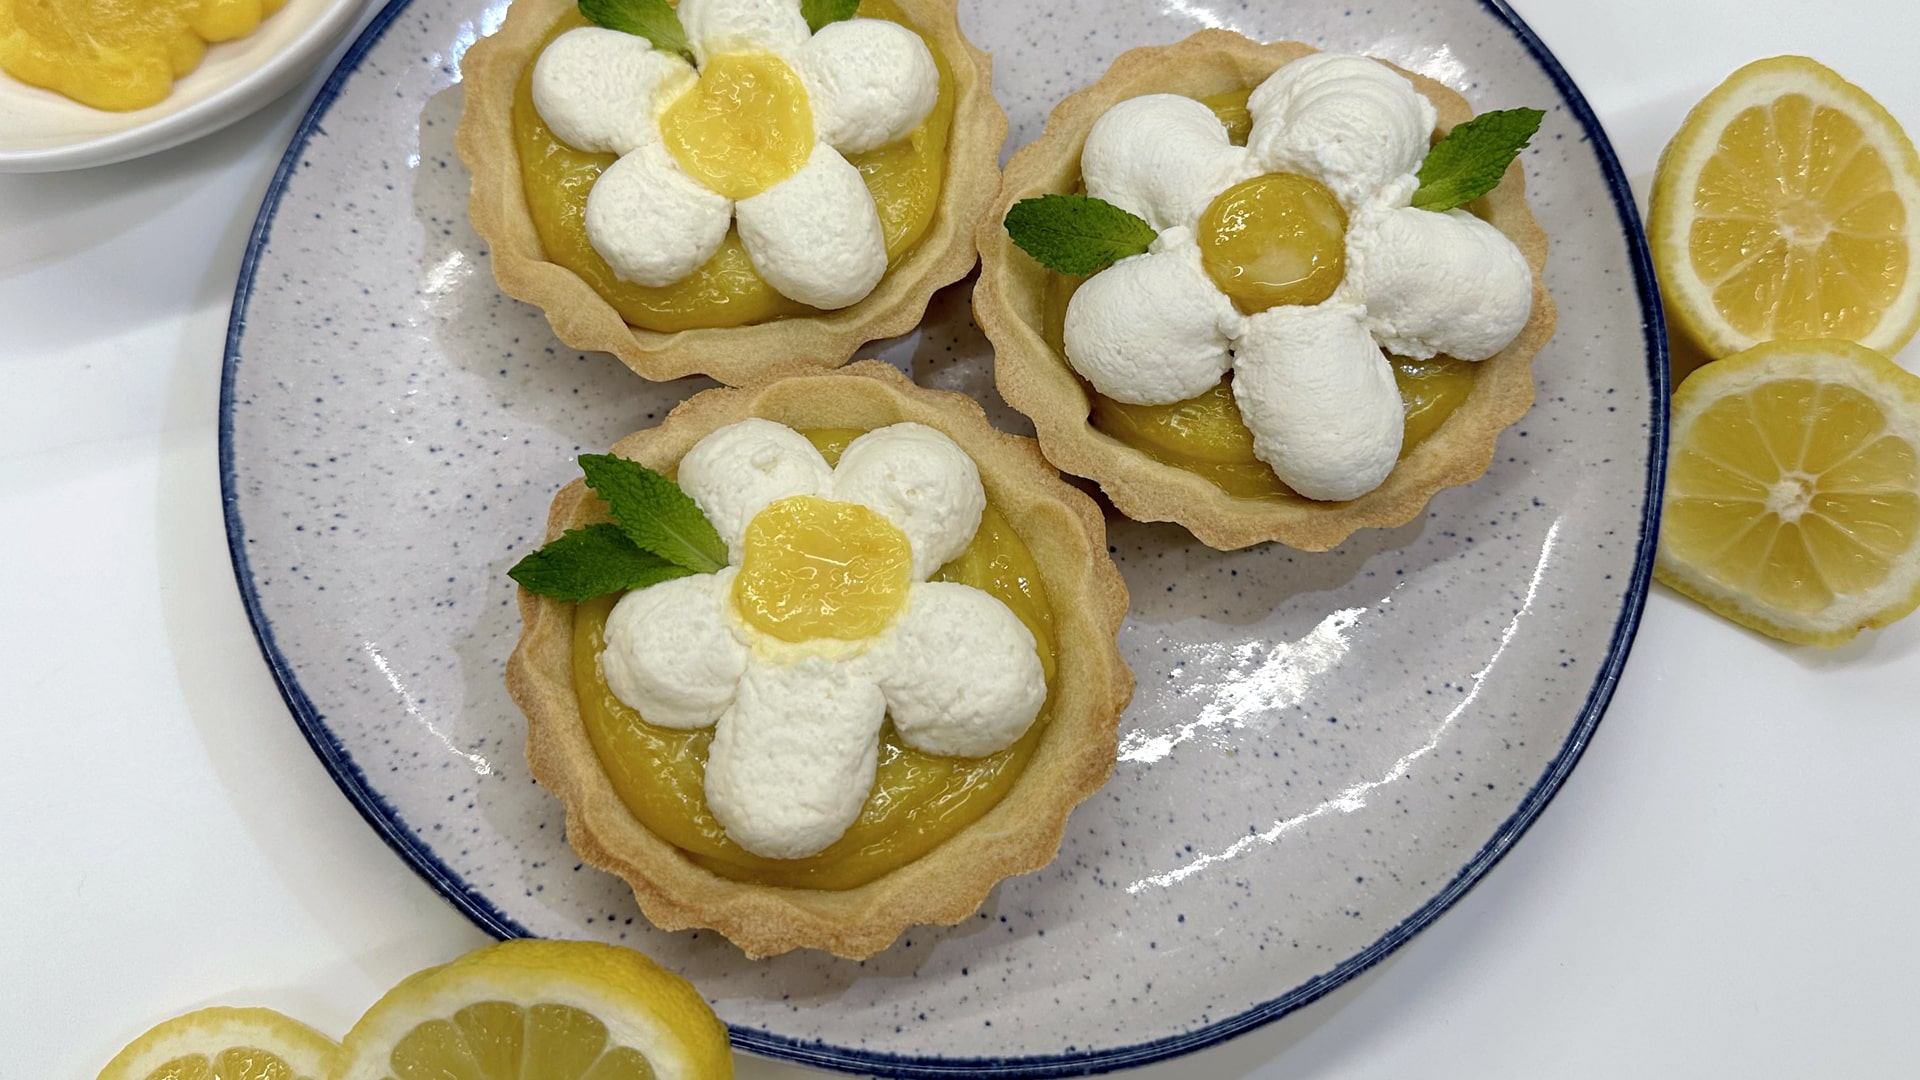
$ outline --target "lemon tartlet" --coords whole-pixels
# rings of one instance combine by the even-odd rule
[[[970,231],[994,196],[1007,117],[991,95],[990,60],[961,34],[952,5],[938,0],[864,0],[856,16],[809,33],[797,0],[747,9],[731,0],[685,0],[677,10],[688,25],[686,59],[614,30],[592,27],[569,0],[515,0],[500,31],[475,45],[464,59],[465,102],[457,148],[474,175],[469,211],[504,292],[542,308],[560,340],[577,348],[610,352],[648,380],[703,374],[737,385],[790,362],[837,367],[867,341],[898,335],[918,325],[933,292],[965,275],[976,260]],[[896,93],[859,69],[875,56],[903,65],[935,95]],[[903,137],[880,121],[921,118]],[[617,191],[595,200],[604,176]],[[590,121],[596,97],[606,119]]]
[[[996,432],[970,398],[916,387],[891,366],[868,360],[836,372],[797,368],[752,388],[708,390],[614,447],[612,455],[679,478],[734,553],[720,574],[682,577],[614,598],[566,602],[522,590],[523,635],[508,665],[508,687],[529,718],[529,759],[536,778],[567,807],[569,841],[585,861],[625,878],[647,918],[664,929],[712,927],[754,957],[810,946],[855,959],[881,950],[912,924],[950,925],[971,915],[997,881],[1042,867],[1056,856],[1068,812],[1103,783],[1114,765],[1117,721],[1133,685],[1115,642],[1128,602],[1096,506],[1045,463],[1032,441]],[[973,606],[917,644],[922,651],[893,678],[871,662],[923,628],[921,597]],[[607,520],[608,507],[579,481],[556,497],[548,539]],[[790,464],[814,449],[814,473],[836,458],[837,490],[800,485]],[[926,502],[957,473],[982,498]],[[991,733],[951,723],[968,712],[1012,718]],[[815,582],[819,567],[850,568],[851,583]],[[852,805],[837,805],[846,776],[864,776]],[[854,464],[885,435],[890,458]],[[773,436],[801,445],[799,456],[769,451]],[[1012,663],[1027,674],[1005,679],[981,666]],[[823,606],[808,598],[825,587],[843,590]],[[803,626],[809,603],[829,625]],[[785,492],[823,489],[851,502]],[[779,566],[779,554],[797,550],[801,566]],[[640,638],[620,653],[616,635]],[[818,783],[794,770],[831,773]]]
[[[1511,322],[1512,339],[1473,364],[1431,351],[1417,359],[1392,354],[1407,344],[1371,329],[1391,365],[1368,377],[1391,380],[1403,405],[1383,458],[1359,486],[1301,469],[1320,488],[1307,498],[1276,476],[1265,447],[1276,440],[1268,430],[1249,431],[1239,412],[1249,391],[1285,405],[1285,388],[1237,386],[1216,369],[1204,381],[1178,387],[1178,402],[1141,405],[1098,392],[1069,356],[1072,328],[1066,324],[1077,291],[1126,262],[1084,280],[1049,269],[1017,247],[1003,223],[1018,204],[1050,195],[1099,194],[1083,172],[1082,154],[1098,122],[1153,95],[1170,119],[1148,158],[1178,184],[1143,179],[1136,202],[1167,207],[1153,252],[1174,240],[1199,242],[1205,269],[1176,279],[1204,280],[1223,321],[1265,322],[1271,337],[1288,333],[1286,313],[1345,302],[1355,257],[1323,267],[1312,296],[1235,285],[1215,263],[1236,259],[1225,226],[1258,215],[1282,182],[1315,191],[1281,191],[1286,201],[1308,196],[1303,232],[1360,225],[1361,180],[1387,185],[1382,207],[1405,207],[1413,191],[1408,178],[1357,177],[1340,168],[1315,169],[1311,149],[1291,148],[1307,164],[1284,171],[1178,160],[1191,116],[1210,112],[1219,129],[1194,142],[1196,154],[1253,156],[1230,148],[1265,138],[1248,109],[1264,105],[1255,91],[1290,64],[1360,63],[1294,43],[1261,44],[1229,32],[1208,30],[1170,46],[1136,49],[1121,56],[1099,81],[1065,99],[1051,114],[1043,134],[1009,161],[999,198],[977,231],[983,260],[975,316],[997,349],[996,382],[1004,399],[1034,420],[1043,453],[1063,471],[1095,480],[1122,513],[1138,520],[1178,522],[1211,547],[1227,550],[1271,540],[1307,550],[1325,550],[1362,528],[1395,527],[1413,518],[1440,488],[1469,482],[1486,472],[1498,434],[1525,413],[1533,399],[1530,363],[1554,330],[1554,306],[1542,282],[1547,239],[1525,204],[1523,166],[1515,160],[1491,191],[1467,204],[1479,235],[1511,250],[1510,263],[1532,279]],[[1474,116],[1464,99],[1439,83],[1375,60],[1364,66],[1404,77],[1400,95],[1429,115],[1426,126],[1441,136]],[[1462,231],[1458,211],[1413,220]],[[1337,407],[1325,416],[1329,442],[1346,439]],[[1181,191],[1196,186],[1213,201],[1180,205]],[[1133,373],[1142,380],[1166,378],[1142,363]],[[1135,273],[1142,296],[1161,285]],[[1114,332],[1152,332],[1131,319]],[[1125,310],[1149,310],[1145,299]],[[1211,218],[1219,233],[1204,236]]]

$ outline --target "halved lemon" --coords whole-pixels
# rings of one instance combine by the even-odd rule
[[[1866,92],[1810,58],[1785,55],[1748,64],[1734,73],[1693,108],[1661,156],[1650,201],[1649,233],[1659,278],[1675,320],[1711,357],[1722,357],[1770,339],[1834,338],[1854,341],[1888,354],[1899,351],[1920,324],[1920,155],[1894,118]]]
[[[307,1026],[269,1009],[216,1007],[193,1012],[162,1023],[128,1045],[100,1072],[98,1080],[329,1080],[340,1046]]]
[[[1784,641],[1840,645],[1863,629],[1888,625],[1920,606],[1920,379],[1872,350],[1844,341],[1770,342],[1704,366],[1686,379],[1672,400],[1672,448],[1655,573],[1660,581],[1740,624]]]
[[[342,1064],[332,1080],[660,1080],[723,1080],[733,1075],[726,1028],[690,984],[632,950],[597,943],[521,940],[493,945],[406,979],[374,1004],[343,1040]]]

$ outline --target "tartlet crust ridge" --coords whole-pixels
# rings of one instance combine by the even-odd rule
[[[662,333],[632,326],[584,280],[546,257],[527,205],[513,132],[512,111],[518,80],[553,22],[575,6],[573,0],[515,0],[498,32],[473,44],[462,62],[465,99],[455,149],[473,174],[468,216],[487,245],[495,279],[503,293],[542,308],[557,338],[574,349],[612,353],[641,377],[660,382],[700,373],[735,386],[751,382],[772,369],[794,363],[837,368],[868,342],[904,334],[920,324],[933,292],[967,275],[977,258],[972,231],[999,187],[998,154],[1009,130],[1006,114],[991,93],[991,58],[962,35],[953,0],[896,0],[914,25],[946,57],[954,75],[955,111],[948,144],[947,169],[934,218],[918,245],[860,302],[839,310],[745,326]]]
[[[1496,188],[1471,206],[1516,243],[1534,272],[1533,310],[1529,321],[1507,349],[1483,361],[1470,396],[1439,430],[1397,464],[1382,486],[1352,501],[1333,503],[1236,498],[1200,475],[1158,461],[1091,426],[1089,392],[1068,363],[1045,339],[1044,287],[1049,272],[1015,246],[1001,224],[1012,203],[1042,194],[1072,192],[1080,177],[1079,159],[1087,133],[1097,118],[1123,99],[1162,91],[1198,97],[1256,85],[1285,63],[1318,51],[1299,42],[1258,43],[1231,31],[1204,30],[1172,45],[1140,48],[1123,53],[1097,82],[1063,100],[1050,114],[1041,137],[1016,152],[1004,170],[1001,194],[976,231],[983,265],[974,295],[975,318],[996,349],[995,378],[1001,397],[1033,421],[1042,451],[1062,471],[1094,480],[1122,514],[1140,521],[1176,521],[1209,547],[1228,551],[1271,540],[1311,552],[1331,548],[1361,528],[1394,528],[1416,517],[1439,489],[1470,483],[1488,470],[1500,432],[1524,415],[1535,399],[1530,363],[1554,332],[1556,310],[1543,282],[1548,238],[1525,204],[1523,164],[1517,158]],[[1390,64],[1436,106],[1443,132],[1475,115],[1465,98],[1439,82]]]
[[[1104,783],[1116,764],[1118,718],[1132,695],[1133,679],[1115,638],[1128,609],[1128,590],[1106,551],[1105,522],[1093,500],[1061,479],[1032,441],[992,429],[979,405],[962,395],[920,388],[884,362],[863,361],[835,372],[798,366],[750,388],[708,390],[679,405],[660,425],[619,440],[611,452],[661,470],[672,468],[699,438],[724,425],[756,415],[798,427],[875,427],[910,420],[943,430],[976,461],[990,501],[1013,523],[1041,569],[1055,621],[1058,660],[1046,731],[1028,764],[999,805],[924,856],[861,887],[840,891],[787,888],[734,881],[709,871],[640,824],[626,808],[600,765],[584,727],[571,675],[573,605],[519,590],[523,632],[507,666],[507,687],[528,718],[528,760],[533,776],[566,807],[567,838],[584,861],[626,879],[647,919],[662,929],[712,928],[756,958],[808,947],[859,960],[881,951],[913,925],[954,925],[972,916],[998,881],[1041,868],[1056,858],[1070,812]],[[557,495],[548,520],[548,538],[604,516],[601,505],[578,479]]]

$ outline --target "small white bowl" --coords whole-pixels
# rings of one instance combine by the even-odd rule
[[[109,164],[164,150],[219,129],[270,103],[300,80],[339,43],[366,5],[366,0],[291,0],[248,37],[210,47],[202,65],[175,83],[172,93],[160,104],[132,112],[108,112],[87,107],[54,92],[29,86],[0,71],[0,172],[50,172]]]

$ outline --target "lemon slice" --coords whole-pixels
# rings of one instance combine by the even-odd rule
[[[123,1049],[99,1075],[98,1080],[329,1080],[339,1047],[333,1041],[301,1023],[268,1009],[215,1007],[177,1017],[150,1030]]]
[[[1783,56],[1754,62],[1738,70],[1693,108],[1660,158],[1650,202],[1649,234],[1660,280],[1676,322],[1713,358],[1776,339],[1839,338],[1892,355],[1920,328],[1920,186],[1920,157],[1899,125],[1872,96],[1806,57]]]
[[[1843,644],[1863,628],[1885,626],[1920,606],[1920,380],[1877,353],[1847,341],[1770,342],[1702,367],[1685,381],[1673,398],[1673,440],[1656,571],[1659,580],[1735,622],[1782,640],[1823,645]]]
[[[524,940],[497,944],[406,979],[374,1004],[345,1037],[342,1063],[332,1080],[693,1080],[732,1077],[732,1063],[726,1029],[691,985],[634,951],[597,943]]]

